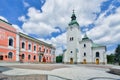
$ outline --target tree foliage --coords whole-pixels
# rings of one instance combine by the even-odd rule
[[[114,62],[115,55],[113,54],[109,54],[111,55],[107,55],[107,63],[111,64],[115,63]]]
[[[116,49],[115,52],[115,62],[119,63],[120,65],[120,44],[119,44]]]
[[[63,55],[60,55],[56,57],[56,62],[58,63],[62,63]]]

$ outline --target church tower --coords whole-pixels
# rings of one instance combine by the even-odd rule
[[[71,20],[66,30],[67,34],[66,33],[67,39],[67,48],[65,52],[64,50],[63,58],[63,62],[66,63],[75,64],[75,63],[90,64],[88,63],[92,64],[90,63],[95,64],[101,64],[101,63],[105,64],[107,60],[106,59],[106,46],[94,43],[85,33],[85,35],[82,39],[81,34],[81,32],[80,27],[76,19],[76,14],[75,16],[74,10],[71,17]]]
[[[74,11],[73,9],[73,14],[72,14],[70,23],[68,24],[67,31],[67,51],[65,53],[66,57],[64,61],[65,62],[73,64],[71,63],[77,63],[77,55],[79,52],[79,48],[78,50],[79,46],[79,41],[83,40],[81,38],[81,34],[79,25],[77,21],[76,20],[76,16],[74,12]]]

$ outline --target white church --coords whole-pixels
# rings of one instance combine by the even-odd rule
[[[85,34],[83,38],[82,38],[79,24],[76,20],[76,17],[74,11],[73,12],[73,13],[71,17],[71,21],[68,26],[67,29],[67,48],[65,52],[64,50],[63,59],[63,63],[76,64],[80,64],[78,63],[85,64],[105,64],[107,63],[106,54],[106,46],[105,46],[98,44],[94,43],[90,38],[89,40],[89,37]]]

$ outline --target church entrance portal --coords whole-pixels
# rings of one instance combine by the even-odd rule
[[[99,64],[99,59],[96,59],[96,64]]]
[[[0,60],[3,60],[3,56],[1,54],[0,56]]]
[[[86,59],[84,59],[83,62],[83,64],[86,64]]]
[[[70,64],[73,64],[73,58],[70,58]]]

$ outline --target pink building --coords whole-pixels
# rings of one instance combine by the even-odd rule
[[[52,45],[39,40],[34,38],[22,33],[18,32],[17,31],[11,24],[0,19],[0,61],[11,62],[55,62],[55,47]]]

